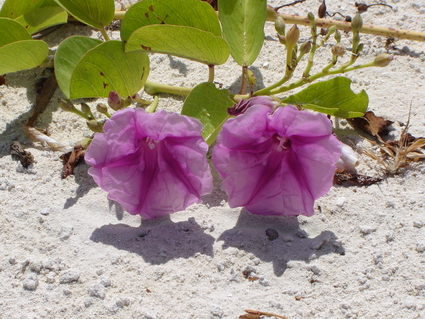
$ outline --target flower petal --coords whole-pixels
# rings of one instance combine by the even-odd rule
[[[146,219],[156,218],[176,211],[183,210],[192,204],[201,201],[200,197],[212,191],[212,178],[206,158],[208,147],[201,137],[202,125],[198,120],[174,113],[168,113],[162,110],[156,113],[150,114],[141,109],[134,109],[129,108],[117,112],[104,124],[104,134],[96,134],[86,154],[86,161],[91,166],[89,173],[100,187],[109,193],[109,198],[118,201],[126,211],[132,214],[139,214]]]

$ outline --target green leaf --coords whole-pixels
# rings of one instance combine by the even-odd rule
[[[72,46],[72,44],[80,41],[80,47],[75,49],[80,53],[95,43],[90,43],[86,40],[76,39],[72,42],[68,42],[58,53],[60,58],[60,64],[54,68],[60,68],[56,72],[58,77],[58,82],[65,95],[70,99],[94,97],[107,97],[110,91],[115,91],[122,96],[131,96],[138,92],[143,86],[149,74],[149,59],[146,54],[140,51],[125,53],[123,49],[123,43],[120,41],[111,41],[103,42],[83,53],[82,57],[78,59],[77,54],[72,51],[72,58],[67,61],[67,54],[66,49]]]
[[[2,30],[2,35],[0,38],[0,74],[8,73],[33,68],[38,66],[46,59],[48,52],[48,46],[45,42],[38,40],[32,40],[31,36],[19,22],[6,18],[0,18],[0,30]]]
[[[225,63],[229,57],[228,45],[221,37],[213,35],[212,33],[191,27],[170,25],[150,25],[138,29],[131,35],[126,44],[126,51],[143,50],[147,52],[165,53],[211,65],[219,65]]]
[[[136,30],[144,26],[158,24],[179,25],[192,27],[210,32],[217,36],[221,35],[220,25],[216,14],[214,10],[208,3],[197,0],[143,0],[130,7],[123,18],[121,28],[121,38],[125,43],[132,33]]]
[[[351,79],[344,77],[337,77],[332,79],[325,81],[309,85],[308,87],[300,92],[282,100],[283,103],[297,105],[323,113],[342,118],[351,118],[363,116],[367,109],[368,105],[368,94],[363,90],[357,94],[350,89]]]
[[[113,0],[56,0],[56,2],[78,20],[97,29],[100,29],[108,25],[112,21],[114,14],[115,9]]]
[[[66,11],[60,7],[56,6],[50,6],[46,7],[42,7],[18,17],[16,20],[24,26],[31,35],[43,29],[56,25],[67,23],[68,15]]]
[[[230,49],[230,53],[236,62],[240,65],[245,66],[249,66],[256,60],[264,42],[264,27],[266,19],[267,5],[266,0],[219,0],[219,17],[222,27],[223,36],[228,42]]]
[[[6,0],[3,5],[0,11],[0,17],[7,17],[13,19],[15,19],[42,6],[43,5],[43,1],[37,0],[39,1],[29,0]]]
[[[76,66],[78,62],[89,50],[103,42],[97,39],[94,39],[82,36],[73,36],[64,40],[59,46],[56,52],[55,57],[55,73],[58,84],[64,94],[68,98],[70,98],[70,89],[71,77]]]
[[[230,117],[226,110],[234,105],[234,101],[229,98],[229,94],[227,90],[218,90],[213,83],[205,82],[196,86],[187,97],[184,103],[181,114],[193,117],[199,119],[204,126],[202,137],[207,141],[208,145],[212,145],[226,120]]]

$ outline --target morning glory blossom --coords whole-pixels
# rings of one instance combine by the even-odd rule
[[[237,207],[242,206],[252,213],[266,215],[303,215],[310,216],[314,214],[314,201],[328,192],[331,186],[337,162],[341,155],[341,147],[339,142],[332,132],[332,127],[330,122],[324,114],[314,114],[308,111],[300,111],[294,106],[279,107],[276,111],[272,111],[269,105],[253,105],[242,114],[228,120],[219,134],[217,140],[217,144],[213,150],[213,162],[222,180],[222,187],[227,194],[230,207]]]
[[[104,133],[96,134],[85,155],[86,162],[91,166],[89,173],[100,187],[109,193],[108,197],[120,203],[125,210],[132,214],[138,214],[145,219],[157,218],[174,212],[183,210],[192,204],[201,202],[201,196],[209,193],[213,190],[212,178],[206,157],[208,146],[201,136],[202,124],[196,119],[175,113],[168,113],[164,110],[154,113],[148,113],[142,109],[127,108],[116,112],[103,126]]]

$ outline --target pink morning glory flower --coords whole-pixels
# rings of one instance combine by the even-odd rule
[[[211,172],[206,159],[208,146],[201,136],[202,124],[196,119],[174,113],[168,113],[164,110],[154,113],[148,113],[141,109],[128,108],[116,112],[103,126],[104,133],[96,134],[85,155],[86,162],[91,166],[89,173],[100,187],[109,193],[108,197],[120,203],[125,210],[132,214],[139,214],[145,219],[157,218],[178,211],[183,210],[194,203],[201,202],[201,196],[210,193],[213,189]]]
[[[336,164],[341,154],[341,146],[336,137],[332,135],[332,125],[325,115],[298,110],[293,106],[280,107],[273,113],[269,105],[253,105],[242,114],[227,121],[218,136],[216,145],[213,150],[213,162],[222,180],[222,187],[227,193],[230,207],[244,206],[250,213],[266,215],[303,215],[310,216],[314,214],[314,201],[328,192],[332,184]]]

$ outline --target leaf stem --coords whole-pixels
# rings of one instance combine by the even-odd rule
[[[248,68],[248,66],[242,66],[242,81],[240,89],[239,94],[244,95],[242,94],[246,94],[246,89],[248,78],[247,72]]]
[[[208,82],[214,83],[212,82],[214,82],[215,70],[214,65],[208,65],[209,74],[208,78]]]
[[[385,36],[386,37],[391,37],[410,40],[425,42],[425,32],[419,32],[399,29],[389,28],[371,25],[363,25],[360,33]],[[277,16],[281,16],[284,20],[286,24],[294,24],[310,26],[310,23],[307,17],[304,17],[295,15],[291,15],[280,13],[275,12],[272,7],[268,6],[267,11],[267,21],[271,21],[274,22]],[[351,23],[349,22],[326,19],[315,18],[315,23],[317,27],[328,28],[334,25],[340,30],[347,31],[351,31]]]
[[[102,27],[100,30],[100,31],[102,34],[105,41],[109,41],[110,39],[109,35],[108,35],[106,30]]]
[[[173,86],[161,84],[149,81],[146,81],[144,88],[145,92],[151,95],[155,95],[159,93],[165,93],[170,94],[181,95],[186,96],[191,92],[192,88]]]
[[[159,96],[157,95],[154,96],[154,100],[151,104],[146,110],[147,113],[151,113],[155,112],[156,109],[158,105],[159,100]]]

